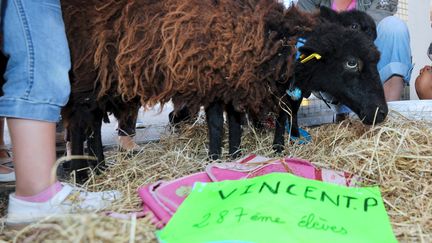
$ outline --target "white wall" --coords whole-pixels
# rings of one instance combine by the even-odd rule
[[[289,7],[291,3],[295,3],[294,4],[298,1],[296,0],[278,0],[279,2],[283,2],[286,7]]]
[[[410,99],[418,99],[417,95],[415,91],[415,80],[418,75],[420,69],[425,65],[430,65],[432,64],[431,60],[427,57],[426,53],[430,43],[432,42],[432,32],[430,18],[429,13],[431,4],[429,0],[408,0],[408,27],[410,32],[411,40],[411,47],[413,58],[414,68],[412,72],[410,84]]]

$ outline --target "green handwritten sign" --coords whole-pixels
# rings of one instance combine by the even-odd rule
[[[301,178],[288,173],[273,173],[266,175],[244,180],[209,183],[196,183],[191,193],[178,210],[166,227],[157,233],[160,242],[168,243],[241,242],[258,243],[321,242],[348,242],[352,243],[357,242],[396,242],[378,187],[356,188],[349,188],[318,181]]]

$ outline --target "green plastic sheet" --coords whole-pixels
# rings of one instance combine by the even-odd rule
[[[374,242],[385,243],[396,242],[378,187],[353,188],[345,187],[319,181],[306,179],[287,173],[274,173],[266,175],[243,180],[208,183],[196,183],[191,193],[183,203],[165,228],[156,233],[160,242],[168,243],[241,242],[267,243],[281,242],[285,243],[294,242],[330,242],[335,243]]]

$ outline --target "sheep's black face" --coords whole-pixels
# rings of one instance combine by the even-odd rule
[[[366,34],[371,40],[375,40],[377,38],[376,25],[373,19],[367,14],[363,12],[356,10],[352,10],[354,11],[349,11],[340,13],[340,22],[341,22],[343,26],[350,28],[354,30],[360,31]]]
[[[315,91],[326,92],[351,109],[362,119],[365,124],[369,124],[382,122],[385,118],[388,111],[383,89],[377,69],[377,63],[379,60],[379,53],[371,39],[362,33],[344,28],[334,24],[322,24],[309,37],[305,45],[299,50],[306,56],[316,52],[322,56],[320,60],[314,59],[302,64],[298,62],[296,66],[295,77],[295,83],[305,94]]]
[[[329,8],[325,7],[320,7],[320,17],[324,20],[329,21],[334,23],[338,23],[345,27],[349,28],[353,30],[360,31],[366,34],[370,39],[374,40],[377,38],[376,25],[373,19],[367,13],[358,10],[354,10],[346,11],[339,13]]]

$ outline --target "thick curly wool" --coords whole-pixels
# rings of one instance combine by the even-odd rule
[[[157,103],[165,103],[172,99],[180,107],[185,105],[193,112],[214,101],[231,102],[237,111],[246,111],[253,114],[276,106],[274,94],[280,95],[279,85],[286,85],[292,72],[294,49],[293,45],[296,35],[309,31],[315,22],[314,16],[301,13],[294,8],[287,10],[275,0],[243,0],[239,1],[225,0],[186,0],[141,1],[135,0],[105,1],[98,0],[84,1],[63,1],[66,22],[73,58],[73,71],[77,81],[88,83],[72,85],[77,86],[96,89],[99,98],[106,96],[120,96],[126,101],[139,97],[143,106],[151,106]]]

